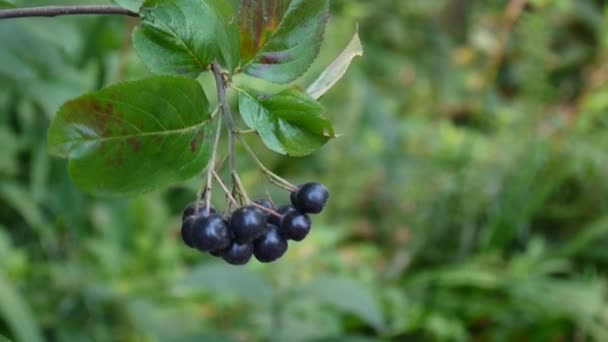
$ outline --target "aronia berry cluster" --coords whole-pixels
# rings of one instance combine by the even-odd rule
[[[265,263],[274,262],[286,253],[288,246],[288,240],[301,241],[307,236],[311,229],[312,223],[308,214],[318,214],[323,210],[329,198],[329,193],[326,187],[318,183],[307,183],[300,186],[296,191],[292,192],[290,197],[291,205],[284,205],[276,208],[270,200],[264,199],[255,201],[255,205],[243,206],[235,210],[229,215],[225,216],[210,207],[208,211],[205,203],[192,203],[183,211],[182,220],[181,235],[183,240],[188,246],[220,258],[233,265],[244,265],[254,256],[259,261]]]

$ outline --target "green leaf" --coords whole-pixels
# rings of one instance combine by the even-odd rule
[[[241,39],[241,56],[245,72],[252,76],[278,83],[288,83],[298,78],[308,69],[317,56],[322,42],[325,29],[329,16],[329,0],[242,0],[239,15],[239,24]]]
[[[317,99],[321,97],[341,79],[348,69],[354,57],[361,56],[363,55],[363,48],[357,31],[355,33],[350,42],[347,46],[339,55],[307,89],[307,92],[312,98]]]
[[[191,178],[205,166],[209,159],[213,126],[210,122],[210,111],[208,101],[201,87],[196,81],[185,78],[164,76],[119,84],[80,97],[68,102],[62,106],[49,128],[48,143],[51,153],[70,159],[69,170],[72,178],[80,188],[88,192],[105,195],[131,194],[139,193]]]
[[[112,2],[122,7],[134,12],[138,12],[143,2],[143,0],[112,0]]]
[[[238,4],[233,6],[230,1],[219,1],[216,7],[220,16],[220,21],[216,28],[216,37],[219,48],[219,54],[217,59],[220,64],[231,72],[240,64],[240,41],[238,24],[237,17],[236,19]]]
[[[143,62],[153,73],[162,74],[176,74],[195,78],[202,72],[208,69],[209,64],[215,59],[221,62],[223,66],[232,69],[238,64],[239,49],[238,44],[238,29],[235,17],[236,12],[229,2],[221,0],[146,0],[140,10],[141,24],[133,33],[133,41],[134,47]]]
[[[328,305],[347,313],[353,314],[379,331],[384,330],[384,317],[380,308],[376,300],[367,289],[351,279],[341,277],[327,276],[318,279],[303,289],[303,293],[299,294],[302,298]]]
[[[322,115],[324,108],[316,101],[297,88],[290,88],[270,97],[251,90],[240,90],[239,105],[241,116],[249,127],[256,130],[267,147],[276,152],[294,156],[304,156],[316,151],[328,141],[335,136],[331,122]]]

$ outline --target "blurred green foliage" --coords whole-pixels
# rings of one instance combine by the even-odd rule
[[[254,262],[243,268],[226,266],[184,247],[178,235],[180,210],[195,197],[201,178],[177,187],[135,198],[117,199],[92,198],[78,191],[68,177],[65,162],[48,157],[44,137],[50,119],[62,101],[120,80],[141,78],[147,73],[133,52],[129,36],[135,19],[99,17],[7,20],[0,22],[0,335],[18,341],[235,341],[502,340],[561,341],[608,340],[608,155],[608,4],[600,0],[475,1],[471,0],[334,0],[327,41],[316,66],[304,77],[303,85],[315,78],[349,40],[357,22],[367,54],[356,61],[344,80],[322,100],[339,133],[345,134],[311,157],[291,160],[265,151],[261,157],[271,168],[296,183],[315,178],[327,184],[333,194],[327,213],[316,218],[313,233],[303,244],[293,244],[284,260],[267,266]],[[238,162],[251,195],[271,191],[277,200],[286,201],[286,195],[266,184],[244,154]],[[20,0],[16,6],[47,5],[52,1]],[[200,80],[212,89],[211,79]]]

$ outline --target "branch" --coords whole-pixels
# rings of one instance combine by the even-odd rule
[[[48,6],[40,7],[20,8],[0,10],[0,19],[31,17],[52,17],[66,15],[123,15],[127,16],[138,17],[139,14],[117,6],[103,5],[85,5],[83,6]]]
[[[219,104],[221,106],[224,117],[228,128],[229,140],[229,157],[230,171],[233,175],[236,171],[234,149],[234,136],[236,129],[234,121],[229,104],[228,103],[226,92],[227,85],[221,70],[221,68],[217,62],[213,62],[211,66],[212,71],[215,79]]]

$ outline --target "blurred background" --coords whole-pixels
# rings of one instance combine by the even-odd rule
[[[118,81],[145,77],[148,73],[131,48],[130,33],[138,20],[121,17],[72,17],[7,20],[0,21],[0,335],[15,341],[502,341],[608,341],[608,13],[608,4],[601,0],[374,0],[334,0],[326,41],[319,60],[299,84],[309,84],[348,42],[358,24],[366,55],[356,60],[348,74],[322,101],[341,136],[308,158],[292,159],[270,153],[252,137],[261,158],[269,167],[294,183],[316,180],[328,185],[332,196],[325,214],[314,217],[313,233],[301,244],[291,244],[285,258],[267,266],[254,261],[244,267],[232,267],[185,247],[179,236],[181,210],[193,200],[202,178],[135,198],[98,198],[81,193],[68,178],[65,161],[49,157],[45,148],[46,130],[55,111],[65,100]],[[288,196],[265,183],[243,150],[238,165],[252,197],[270,191],[278,202],[286,202]],[[63,4],[67,1],[17,0],[16,6]],[[203,75],[201,81],[214,97],[212,80]]]

